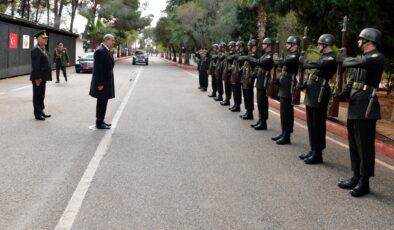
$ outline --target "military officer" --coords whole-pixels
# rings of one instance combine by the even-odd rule
[[[211,52],[209,53],[210,61],[209,69],[209,73],[211,76],[211,81],[212,93],[207,96],[209,97],[216,97],[217,91],[217,81],[215,71],[217,63],[218,57],[218,52],[219,46],[218,44],[214,44],[213,43]]]
[[[286,48],[289,53],[287,55],[284,59],[278,59],[274,61],[275,65],[283,66],[282,74],[278,80],[277,78],[277,83],[279,86],[279,90],[278,95],[280,99],[280,107],[281,129],[281,133],[277,136],[272,138],[278,145],[291,144],[290,136],[293,131],[294,121],[294,110],[292,102],[293,87],[295,87],[295,76],[297,75],[299,64],[299,51],[300,41],[299,37],[295,36],[289,36],[286,42]]]
[[[306,89],[305,97],[306,113],[309,139],[310,147],[310,151],[300,156],[300,160],[304,160],[305,164],[318,164],[323,162],[322,153],[326,146],[326,129],[327,109],[331,94],[331,89],[329,85],[329,80],[333,77],[336,72],[337,66],[335,54],[333,51],[334,36],[330,34],[324,34],[319,37],[317,46],[321,55],[317,61],[307,61],[300,58],[303,63],[303,69],[314,69],[313,73],[303,85],[301,83],[297,87],[302,89]]]
[[[224,84],[225,94],[226,97],[224,101],[220,103],[221,105],[226,106],[230,105],[230,102],[232,94],[232,87],[231,80],[232,66],[235,56],[235,50],[236,44],[233,40],[228,43],[229,52],[226,54],[225,59],[223,62],[223,80]]]
[[[241,81],[242,71],[242,67],[244,64],[245,60],[239,60],[240,55],[241,56],[246,56],[247,54],[245,50],[244,43],[243,41],[237,41],[236,45],[236,49],[237,53],[235,55],[235,59],[233,63],[233,67],[231,76],[231,80],[233,93],[234,106],[230,108],[231,113],[232,112],[239,112],[240,110],[240,106],[242,103],[242,88]]]
[[[273,43],[271,38],[268,37],[263,40],[262,45],[262,49],[265,53],[258,59],[251,57],[249,59],[250,63],[257,66],[257,79],[256,83],[257,95],[257,102],[259,113],[259,119],[257,123],[250,126],[256,130],[267,130],[268,109],[269,105],[268,104],[267,90],[268,81],[270,77],[270,72],[273,66],[273,56],[272,49]]]
[[[241,80],[243,91],[244,101],[245,105],[246,113],[240,116],[242,119],[247,120],[253,120],[254,100],[254,91],[255,71],[256,65],[249,62],[249,57],[258,59],[257,52],[257,40],[253,38],[249,40],[248,45],[248,52],[249,50],[248,56],[241,56],[237,59],[241,60],[245,60],[243,68],[243,72]]]
[[[208,77],[209,63],[210,61],[208,56],[207,55],[207,50],[205,49],[201,49],[199,52],[198,70],[199,72],[199,80],[201,88],[200,90],[203,92],[205,92],[207,91],[208,83]]]
[[[56,67],[56,79],[57,79],[56,83],[59,83],[60,81],[59,77],[60,73],[60,69],[61,69],[66,82],[67,82],[67,78],[66,67],[69,66],[69,58],[66,47],[65,49],[62,41],[57,43],[57,48],[55,48],[54,52],[54,56],[53,61]]]
[[[30,80],[32,81],[33,91],[33,99],[34,115],[36,120],[44,120],[52,116],[44,113],[45,106],[44,103],[46,87],[46,82],[52,80],[52,75],[51,62],[46,47],[48,41],[48,37],[45,30],[35,33],[34,37],[37,39],[37,44],[31,51],[31,58],[32,68],[30,76]]]
[[[223,95],[224,91],[223,86],[222,72],[223,66],[223,62],[225,58],[226,50],[226,43],[222,42],[221,42],[219,46],[219,52],[215,72],[216,77],[217,81],[217,87],[218,93],[217,97],[214,98],[215,101],[223,101]]]
[[[365,28],[360,33],[358,37],[358,46],[362,52],[362,57],[351,57],[343,59],[343,68],[354,68],[345,89],[340,95],[340,99],[349,99],[348,115],[347,124],[349,147],[353,175],[350,179],[342,181],[337,185],[344,189],[351,189],[350,194],[355,197],[363,196],[369,193],[369,178],[374,176],[375,154],[375,149],[374,145],[376,129],[376,121],[381,118],[379,101],[376,92],[380,82],[384,68],[384,55],[376,49],[381,40],[381,32],[374,28]]]

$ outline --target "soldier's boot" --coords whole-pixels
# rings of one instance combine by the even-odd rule
[[[234,109],[236,106],[235,102],[232,107],[228,108],[230,110]]]
[[[246,114],[240,115],[240,118],[242,118],[246,117],[249,112],[248,110],[244,113]]]
[[[242,117],[242,119],[247,120],[253,120],[254,119],[253,114],[253,112],[249,112],[249,111],[245,114],[246,115]]]
[[[292,134],[288,133],[284,133],[282,137],[278,140],[277,139],[276,144],[281,145],[289,144],[291,143],[290,136]]]
[[[257,123],[249,125],[253,128],[257,126],[261,124],[260,123],[262,122],[262,119],[259,119],[257,122]]]
[[[223,99],[221,95],[219,95],[213,99],[216,101],[223,101]]]
[[[356,187],[360,179],[360,175],[353,175],[352,177],[346,180],[341,181],[338,183],[338,187],[343,189],[347,189],[350,190]]]
[[[350,191],[350,194],[354,197],[361,197],[369,193],[370,192],[369,181],[369,177],[366,177],[362,176],[355,187]]]
[[[303,161],[307,164],[318,164],[323,163],[322,151],[313,151],[312,155],[308,158],[307,158]]]
[[[234,112],[240,112],[241,110],[240,109],[240,105],[239,104],[235,104],[231,110],[229,111]]]
[[[212,93],[207,96],[210,97],[214,97],[215,99],[216,95],[216,92],[212,92]]]
[[[255,130],[267,130],[267,124],[266,120],[262,120],[261,123],[254,127]]]
[[[230,103],[229,99],[226,98],[225,100],[220,103],[222,106],[226,106],[230,105]]]
[[[312,156],[313,152],[313,150],[310,150],[310,151],[299,156],[300,159],[303,160],[304,160]]]
[[[272,137],[270,138],[274,141],[277,141],[282,138],[283,134],[284,133],[279,134],[278,136]]]

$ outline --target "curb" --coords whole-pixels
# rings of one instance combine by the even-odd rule
[[[329,120],[327,120],[326,123],[326,129],[331,133],[340,137],[347,139],[348,135],[348,134],[346,126],[339,124]],[[387,144],[382,141],[378,139],[375,139],[375,151],[384,155],[392,159],[394,159],[394,146]],[[298,106],[294,106],[294,117],[295,117],[301,120],[306,121],[306,113],[302,108]],[[189,70],[196,70],[198,69],[194,66],[190,66],[184,65],[162,58],[164,60],[181,68]],[[280,105],[279,101],[269,98],[269,106],[276,109],[276,110],[280,110]]]

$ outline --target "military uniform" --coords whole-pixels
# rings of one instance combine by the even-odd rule
[[[231,79],[233,95],[234,105],[230,110],[230,111],[235,112],[239,112],[240,110],[240,106],[242,103],[242,90],[241,77],[243,72],[242,67],[244,64],[245,60],[239,60],[239,57],[247,55],[246,51],[242,50],[241,51],[241,46],[243,50],[243,43],[244,42],[240,41],[236,43],[239,48],[237,54],[235,54],[232,70]]]
[[[201,91],[207,91],[208,83],[208,79],[209,61],[210,63],[209,57],[205,54],[206,50],[202,50],[203,54],[200,54],[199,57],[198,65],[199,77],[199,81],[201,89]]]
[[[336,57],[334,52],[330,51],[330,52],[323,53],[317,61],[311,61],[303,64],[304,69],[316,69],[307,81],[305,86],[306,90],[304,102],[306,106],[306,113],[308,130],[310,147],[310,151],[306,154],[299,157],[308,164],[322,163],[322,152],[326,146],[326,129],[327,109],[331,94],[331,89],[328,83],[331,78],[335,75],[337,67]],[[323,34],[318,41],[324,47],[329,45],[332,46],[334,39],[333,35]],[[324,44],[324,40],[330,41]]]
[[[215,72],[218,59],[218,51],[217,53],[218,45],[216,44],[215,43],[212,47],[215,49],[209,53],[210,62],[209,67],[209,73],[211,76],[211,81],[212,93],[207,96],[211,97],[216,97],[217,91],[217,83],[216,74]]]
[[[230,105],[230,101],[232,96],[232,86],[231,81],[232,65],[234,61],[235,55],[235,54],[234,50],[236,42],[232,41],[228,43],[229,49],[230,49],[228,53],[226,53],[225,58],[223,61],[223,71],[222,75],[224,84],[225,96],[226,96],[225,100],[220,104],[224,106]]]
[[[251,126],[256,130],[267,130],[268,109],[269,105],[268,106],[267,88],[268,82],[270,78],[270,72],[273,66],[273,55],[272,51],[268,51],[261,56],[260,59],[250,58],[251,63],[257,66],[257,80],[255,86],[257,90],[257,102],[259,113],[259,120],[256,124]]]
[[[67,81],[67,77],[66,68],[68,66],[69,60],[69,58],[66,47],[61,49],[55,48],[54,53],[54,57],[53,62],[55,63],[56,67],[56,73],[57,83],[58,83],[60,79],[59,80],[60,69],[62,70],[65,81]]]
[[[275,61],[275,65],[283,66],[282,74],[278,80],[277,78],[277,83],[279,87],[278,97],[280,98],[280,109],[281,129],[281,133],[279,136],[271,138],[278,144],[290,144],[290,136],[293,131],[294,121],[294,110],[292,102],[293,91],[296,84],[296,76],[298,72],[299,64],[299,55],[298,51],[294,51],[289,53],[283,60],[279,59]],[[288,43],[290,39],[290,42],[299,44],[299,39],[293,36],[289,36]]]
[[[218,93],[217,97],[214,98],[215,101],[222,101],[223,99],[223,95],[224,91],[223,86],[223,77],[222,79],[223,64],[225,57],[225,53],[226,45],[225,43],[221,43],[220,46],[220,51],[217,58],[217,62],[215,72],[217,83],[217,93]]]
[[[51,116],[44,113],[45,105],[44,103],[46,87],[46,82],[52,80],[52,74],[51,63],[49,55],[45,47],[39,47],[37,44],[31,51],[31,58],[32,70],[30,76],[30,81],[32,81],[33,91],[33,99],[34,115],[37,120],[46,120],[44,119]],[[37,37],[36,38],[40,37],[44,38],[48,38],[45,31],[41,31],[33,36]],[[40,84],[38,86],[36,81],[41,80]]]
[[[349,98],[348,117],[347,124],[349,147],[352,169],[354,176],[347,181],[343,181],[338,185],[342,188],[352,189],[351,195],[356,196],[362,196],[369,193],[369,177],[374,176],[375,154],[375,145],[374,147],[376,128],[376,121],[381,119],[380,107],[376,91],[380,83],[384,67],[384,55],[375,48],[368,52],[364,52],[362,56],[354,58],[353,57],[347,58],[343,61],[343,68],[354,68],[345,89],[340,95],[341,99]],[[370,40],[379,45],[381,32],[373,28],[366,28],[359,34],[359,39],[363,39],[363,45]]]

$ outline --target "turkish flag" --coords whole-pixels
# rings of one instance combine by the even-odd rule
[[[9,48],[14,49],[18,48],[18,34],[12,33],[10,33],[9,40]]]

